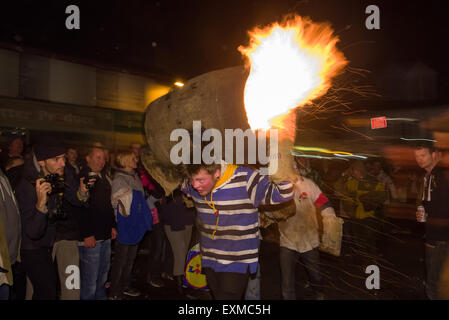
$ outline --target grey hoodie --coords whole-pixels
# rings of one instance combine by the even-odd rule
[[[19,250],[21,238],[21,224],[20,215],[17,203],[14,194],[7,178],[4,174],[0,168],[0,219],[2,219],[5,229],[7,244],[10,257],[11,266],[16,262],[19,255]]]

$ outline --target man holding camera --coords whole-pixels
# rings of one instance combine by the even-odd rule
[[[94,179],[95,181],[89,191],[88,207],[82,210],[80,217],[80,237],[79,248],[81,272],[81,300],[106,300],[106,295],[105,285],[110,267],[111,249],[111,240],[115,239],[117,234],[114,212],[111,201],[111,183],[108,177],[101,173],[105,165],[105,157],[104,150],[98,147],[92,147],[86,157],[87,166],[81,170],[80,177],[85,177],[91,184]]]
[[[34,157],[24,165],[24,170],[16,188],[16,196],[21,215],[22,227],[22,246],[21,251],[22,263],[33,286],[33,300],[50,300],[58,298],[56,287],[57,279],[52,257],[52,246],[60,229],[59,222],[71,219],[64,213],[63,204],[65,200],[80,207],[87,198],[87,189],[84,183],[73,180],[63,181],[65,162],[65,148],[58,142],[50,138],[40,140],[34,147]],[[65,281],[61,278],[61,286],[65,285]]]

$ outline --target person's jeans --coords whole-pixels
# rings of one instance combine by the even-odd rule
[[[7,284],[2,284],[4,285],[0,285],[0,301],[4,301],[9,299],[10,286]]]
[[[259,259],[259,263],[258,265],[256,274],[253,274],[249,276],[249,278],[245,294],[245,300],[261,300],[261,291],[260,287],[261,275],[261,270],[260,257]],[[258,247],[260,248],[260,237]]]
[[[121,244],[116,239],[115,246],[115,254],[113,260],[111,274],[111,283],[110,296],[121,296],[123,292],[129,284],[130,280],[131,273],[135,258],[137,253],[138,245],[129,245]]]
[[[443,241],[436,241],[434,248],[430,247],[426,245],[425,249],[427,278],[426,283],[426,291],[427,297],[431,300],[435,300],[440,298],[438,292],[441,273],[443,269],[443,266],[448,256],[449,252],[449,242]]]
[[[81,277],[81,294],[80,296],[81,300],[106,300],[106,291],[105,284],[107,280],[110,266],[111,250],[111,239],[96,242],[96,246],[93,248],[86,248],[83,246],[79,246],[80,265]]]
[[[259,263],[256,274],[250,275],[248,282],[248,283],[245,294],[245,300],[261,300],[260,285],[261,276],[260,265],[260,261]]]
[[[283,247],[280,247],[280,256],[281,278],[281,284],[282,298],[285,300],[296,300],[295,279],[295,270],[297,262],[301,260],[309,276],[311,285],[318,291],[320,291],[323,283],[319,268],[319,252],[316,248],[312,250],[302,253]]]

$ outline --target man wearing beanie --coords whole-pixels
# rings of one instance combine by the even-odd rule
[[[21,216],[22,226],[22,233],[21,256],[24,268],[33,286],[33,300],[52,300],[57,298],[57,280],[56,271],[52,259],[52,249],[55,239],[58,221],[61,217],[58,213],[62,206],[61,201],[67,201],[81,206],[83,202],[81,199],[87,199],[87,188],[83,183],[72,181],[65,181],[65,188],[62,199],[58,193],[52,191],[52,185],[44,179],[51,174],[57,174],[63,177],[65,164],[65,148],[53,138],[42,138],[34,147],[34,157],[25,163],[23,173],[16,187],[16,196]],[[60,285],[65,285],[64,280]]]

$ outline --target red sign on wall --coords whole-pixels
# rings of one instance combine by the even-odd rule
[[[387,121],[385,116],[381,117],[373,118],[371,118],[371,128],[374,129],[383,128],[387,127]]]

